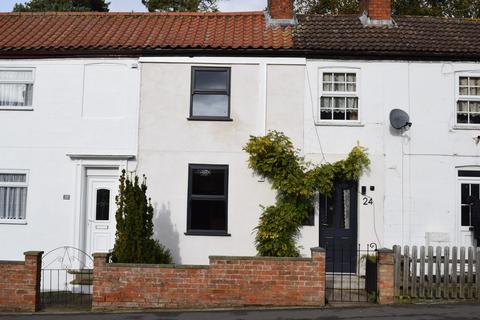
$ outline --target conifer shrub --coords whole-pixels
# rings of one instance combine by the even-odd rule
[[[119,182],[119,192],[116,198],[117,209],[116,214],[116,239],[112,255],[112,261],[118,263],[166,264],[172,263],[172,258],[169,250],[153,238],[153,218],[154,210],[151,204],[151,199],[146,196],[147,191],[146,178],[144,175],[141,184],[138,176],[129,177],[123,169]]]

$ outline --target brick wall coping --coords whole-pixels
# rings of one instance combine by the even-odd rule
[[[107,263],[106,266],[110,268],[162,268],[183,269],[207,269],[210,267],[207,265],[186,265],[164,264],[147,264],[125,263]]]
[[[36,256],[43,255],[44,251],[28,251],[23,253],[25,254],[23,255],[28,256]]]
[[[293,257],[270,257],[248,256],[209,256],[210,261],[211,260],[254,260],[259,261],[263,260],[274,261],[309,261],[313,260],[311,258]]]
[[[0,260],[0,264],[10,264],[19,265],[23,265],[26,263],[23,261],[12,261],[4,260]]]

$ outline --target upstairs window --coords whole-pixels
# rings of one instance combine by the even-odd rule
[[[26,208],[27,186],[27,174],[23,173],[0,173],[0,220],[17,221],[26,219]]]
[[[218,68],[192,67],[192,74],[191,105],[189,120],[230,120],[230,68]]]
[[[359,121],[357,85],[357,73],[353,72],[321,72],[320,104],[319,121]]]
[[[33,70],[16,70],[0,69],[0,109],[23,109],[32,107],[33,93]]]
[[[189,169],[188,204],[187,229],[187,234],[225,235],[227,235],[228,183],[228,166],[224,165],[198,165],[190,164]]]
[[[480,77],[460,76],[459,81],[457,105],[457,109],[456,114],[457,124],[480,124]]]

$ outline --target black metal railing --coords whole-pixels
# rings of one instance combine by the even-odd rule
[[[377,296],[377,247],[375,243],[371,243],[366,245],[363,250],[360,245],[357,246],[333,244],[327,248],[327,258],[326,297],[328,302],[376,302]]]

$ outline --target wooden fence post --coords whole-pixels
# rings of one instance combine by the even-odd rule
[[[378,250],[377,280],[378,296],[378,303],[382,305],[390,304],[394,304],[394,288],[395,290],[394,281],[395,277],[394,270],[394,253],[392,250],[383,248]]]

